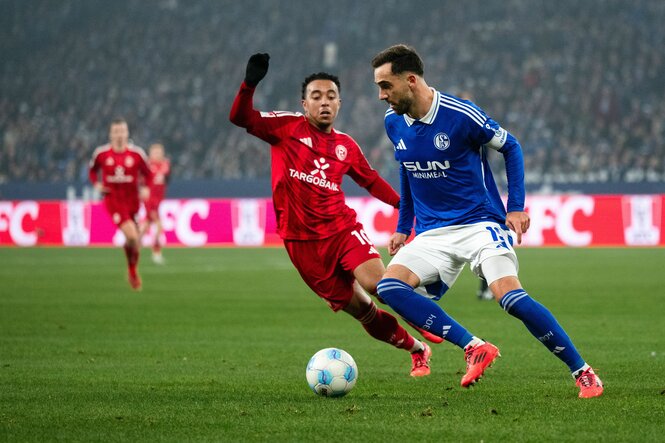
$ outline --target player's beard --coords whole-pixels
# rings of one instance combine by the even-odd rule
[[[394,112],[399,115],[402,115],[408,112],[408,111],[411,107],[412,103],[413,103],[411,99],[407,98],[403,98],[397,101],[397,103],[393,103],[391,106]]]

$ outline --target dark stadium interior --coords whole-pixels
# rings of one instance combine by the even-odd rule
[[[0,82],[0,197],[11,197],[16,185],[43,185],[55,189],[71,183],[80,189],[87,183],[86,167],[93,148],[107,140],[108,123],[116,114],[127,117],[135,143],[144,146],[160,139],[172,158],[175,194],[224,194],[225,184],[264,183],[270,172],[269,147],[230,124],[227,113],[243,75],[247,57],[256,51],[271,53],[271,70],[257,91],[256,102],[261,109],[300,110],[300,81],[311,72],[325,70],[340,75],[343,105],[336,127],[356,138],[373,166],[392,180],[396,168],[381,120],[386,105],[378,100],[369,62],[376,52],[398,41],[414,45],[426,61],[425,76],[431,86],[453,94],[470,94],[475,102],[521,140],[525,158],[526,181],[528,190],[638,190],[662,192],[665,186],[665,26],[665,2],[606,0],[584,1],[422,1],[415,4],[395,1],[365,2],[342,0],[324,5],[304,0],[281,2],[260,1],[104,0],[21,1],[1,0],[0,58],[2,62]]]

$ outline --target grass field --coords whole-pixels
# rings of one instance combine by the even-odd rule
[[[664,441],[665,425],[665,249],[520,249],[521,279],[530,293],[555,313],[587,360],[596,368],[607,386],[603,398],[581,401],[566,367],[530,336],[520,322],[504,313],[495,303],[475,300],[476,281],[468,269],[441,304],[475,334],[493,341],[504,354],[476,387],[466,391],[458,386],[464,364],[462,351],[447,343],[434,346],[431,377],[411,380],[409,355],[370,338],[355,321],[343,313],[333,314],[302,282],[282,249],[178,249],[165,251],[166,267],[150,264],[146,250],[141,267],[145,290],[133,294],[125,281],[123,255],[120,249],[0,249],[0,441],[472,441]],[[338,399],[317,398],[305,384],[305,365],[315,351],[328,346],[343,347],[357,360],[360,381],[348,396]]]

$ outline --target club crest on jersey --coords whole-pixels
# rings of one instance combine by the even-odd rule
[[[443,132],[439,132],[441,133],[436,134],[433,140],[434,144],[437,149],[442,151],[447,149],[450,145],[450,140],[449,136],[445,133]]]
[[[126,157],[125,160],[125,166],[129,168],[133,166],[134,164],[134,159],[131,157]]]
[[[345,146],[341,145],[337,145],[335,148],[335,153],[337,157],[340,161],[344,161],[347,156],[348,151],[347,150]]]

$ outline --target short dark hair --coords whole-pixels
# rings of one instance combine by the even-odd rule
[[[111,122],[109,127],[110,127],[117,124],[123,124],[123,123],[128,125],[128,124],[125,118],[121,117],[115,117]]]
[[[420,76],[424,75],[424,63],[414,48],[404,44],[396,44],[380,52],[373,58],[371,63],[373,68],[375,69],[387,63],[391,63],[391,72],[396,75],[405,72],[412,72]]]
[[[316,80],[329,80],[335,83],[341,95],[341,85],[338,77],[334,75],[324,72],[317,72],[319,73],[314,73],[306,77],[303,82],[301,86],[301,98],[304,99],[306,98],[306,89],[309,83]]]

